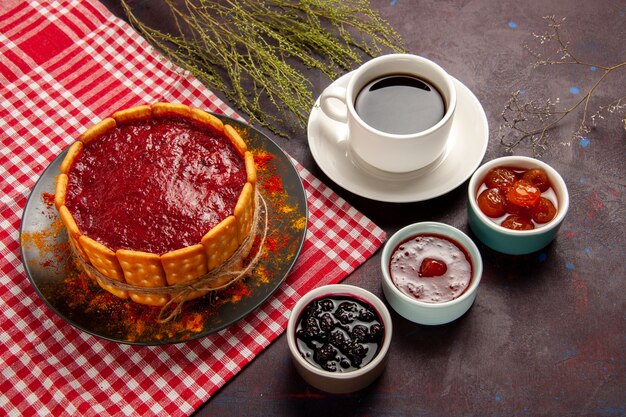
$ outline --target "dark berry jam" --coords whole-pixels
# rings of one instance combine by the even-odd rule
[[[384,326],[379,315],[371,305],[359,299],[347,296],[331,296],[317,299],[308,304],[300,316],[296,329],[296,343],[301,354],[308,362],[317,367],[332,372],[349,372],[360,368],[371,362],[381,348],[384,337]]]

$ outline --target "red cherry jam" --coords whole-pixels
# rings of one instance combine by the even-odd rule
[[[128,249],[159,254],[199,243],[203,235],[227,216],[232,213],[246,179],[245,164],[228,138],[222,133],[182,118],[173,117],[137,121],[121,125],[84,146],[71,168],[67,190],[66,204],[82,232],[113,250]]]
[[[476,199],[479,209],[495,223],[509,229],[516,230],[531,230],[550,221],[556,216],[558,204],[556,194],[545,171],[539,168],[525,169],[510,167],[497,167],[488,171],[476,195]]]
[[[385,328],[379,315],[373,307],[360,299],[347,296],[330,296],[317,299],[308,304],[303,311],[296,326],[296,342],[299,352],[305,360],[314,366],[332,372],[349,372],[360,368],[370,363],[379,352],[383,342]]]
[[[446,302],[457,298],[463,294],[470,285],[473,269],[471,258],[464,248],[457,242],[445,236],[434,234],[419,234],[406,239],[395,248],[391,256],[389,270],[394,285],[407,295],[420,301],[432,303]]]

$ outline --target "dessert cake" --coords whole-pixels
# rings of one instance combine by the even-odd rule
[[[55,203],[75,252],[80,258],[86,272],[106,290],[121,298],[129,298],[138,303],[157,306],[164,306],[176,293],[171,291],[140,291],[139,287],[164,288],[205,278],[200,289],[185,294],[186,299],[199,297],[211,290],[229,284],[229,276],[216,276],[206,283],[206,274],[224,264],[245,242],[253,227],[256,200],[255,196],[256,170],[252,154],[236,130],[209,113],[180,104],[157,103],[119,111],[85,131],[70,147],[61,165],[55,192]],[[115,285],[117,281],[131,286]],[[91,266],[99,273],[90,272]]]

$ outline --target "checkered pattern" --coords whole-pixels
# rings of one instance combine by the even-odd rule
[[[27,279],[20,259],[19,236],[20,218],[30,190],[43,170],[86,126],[117,109],[160,100],[175,101],[239,118],[230,108],[196,80],[160,56],[126,24],[113,16],[95,0],[55,1],[29,1],[7,0],[0,4],[0,172],[2,178],[0,248],[0,415],[158,415],[177,416],[190,414],[204,402],[284,331],[291,308],[304,293],[318,285],[338,282],[375,252],[384,239],[384,232],[340,198],[296,162],[307,193],[310,212],[310,225],[302,253],[288,279],[260,309],[219,333],[183,344],[149,347],[116,344],[86,334],[65,323],[41,301]]]

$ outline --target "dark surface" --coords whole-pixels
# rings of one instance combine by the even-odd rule
[[[261,354],[199,410],[197,416],[273,415],[442,416],[626,416],[626,385],[625,250],[624,195],[626,183],[624,108],[618,114],[609,115],[582,140],[572,136],[582,115],[579,111],[564,119],[552,136],[548,148],[540,158],[561,172],[570,190],[571,208],[555,242],[538,253],[518,257],[501,255],[479,244],[486,269],[476,302],[468,314],[452,324],[434,327],[416,326],[393,313],[394,333],[387,370],[375,384],[352,395],[330,395],[309,387],[297,374],[290,361],[284,335]],[[526,2],[485,0],[434,1],[382,0],[371,3],[404,38],[407,51],[433,59],[474,92],[484,106],[490,125],[490,141],[484,161],[506,155],[498,137],[502,111],[511,93],[519,89],[540,98],[559,98],[565,106],[578,102],[600,76],[600,71],[581,66],[556,65],[533,68],[534,59],[522,46],[540,44],[532,35],[544,33],[548,28],[542,16],[566,17],[562,35],[580,59],[595,65],[613,65],[626,60],[626,4],[622,1],[531,0]],[[309,152],[304,130],[289,139],[275,139],[280,146],[390,234],[411,222],[434,220],[454,225],[467,232],[466,183],[442,197],[422,203],[396,204],[375,202],[341,190],[319,170]],[[595,92],[589,113],[594,113],[599,105],[626,95],[626,67],[610,75]],[[380,251],[344,281],[367,289],[382,297],[379,268]],[[158,1],[134,2],[137,12],[153,17],[159,14]],[[312,74],[315,97],[331,82]],[[102,2],[121,17],[118,1],[110,0]],[[514,154],[531,155],[527,145],[515,149]]]

